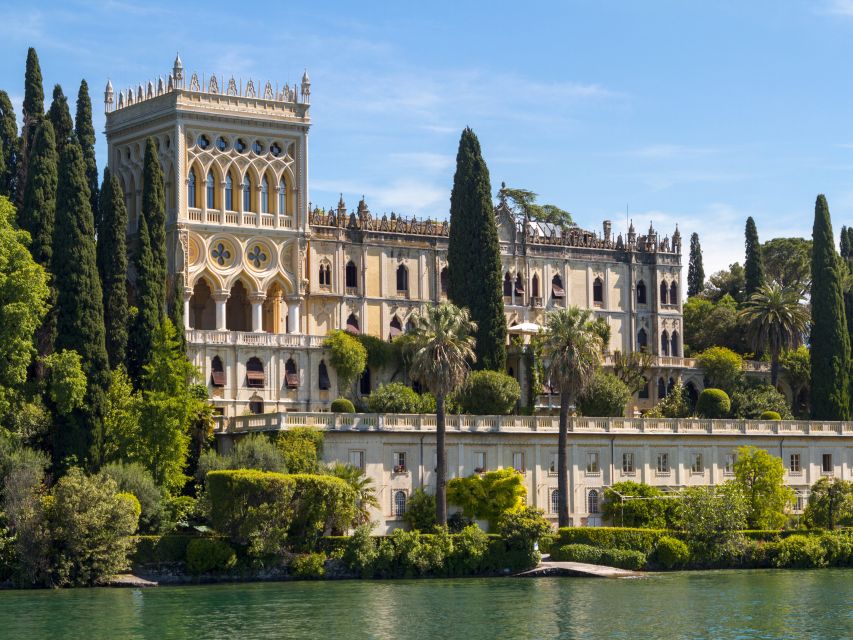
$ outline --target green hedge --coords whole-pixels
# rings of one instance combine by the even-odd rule
[[[647,564],[647,554],[635,550],[623,549],[600,548],[586,544],[568,544],[560,547],[551,553],[551,558],[556,561],[576,562],[614,567],[632,570],[643,570]]]
[[[186,558],[187,547],[192,540],[199,539],[200,535],[184,535],[171,534],[167,535],[148,535],[136,537],[137,543],[135,552],[131,557],[132,565],[155,565],[169,563],[183,563]]]
[[[228,543],[221,539],[205,537],[191,540],[187,546],[186,553],[187,568],[192,574],[197,575],[214,572],[223,572],[231,569],[237,564],[237,557],[235,551]]]
[[[649,556],[655,550],[658,540],[664,536],[672,536],[673,532],[662,529],[653,529],[606,527],[568,527],[559,529],[554,547],[560,547],[573,544],[583,544],[605,549],[618,549],[638,551]]]

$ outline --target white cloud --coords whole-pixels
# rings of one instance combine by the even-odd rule
[[[828,0],[821,9],[821,12],[836,15],[849,16],[853,16],[853,0]]]

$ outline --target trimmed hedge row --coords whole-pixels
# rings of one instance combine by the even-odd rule
[[[565,527],[558,530],[556,539],[551,548],[558,548],[568,545],[579,544],[588,545],[603,549],[617,549],[639,551],[647,556],[653,553],[659,540],[665,536],[674,536],[673,532],[662,529],[652,529],[609,527]]]
[[[648,560],[647,555],[639,551],[620,549],[605,549],[583,544],[569,544],[560,547],[551,553],[552,560],[602,565],[632,570],[641,570],[645,568]]]

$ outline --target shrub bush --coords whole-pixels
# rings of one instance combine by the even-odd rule
[[[184,535],[170,534],[168,535],[152,535],[140,536],[136,538],[137,543],[135,551],[131,558],[133,565],[149,566],[154,565],[184,562],[187,556],[187,550],[189,543],[200,536],[194,535]]]
[[[234,549],[224,540],[213,538],[197,538],[190,540],[186,548],[186,565],[190,573],[197,575],[215,572],[221,572],[228,571],[236,565],[237,559]]]
[[[583,416],[596,417],[623,417],[626,405],[631,401],[632,394],[627,385],[620,379],[612,373],[602,371],[598,371],[584,393],[578,400],[578,408]]]
[[[774,421],[782,419],[781,415],[775,411],[763,411],[758,418],[761,420],[772,420]]]
[[[373,413],[393,413],[410,414],[423,413],[425,403],[420,395],[410,387],[400,382],[394,382],[387,384],[381,385],[368,397],[368,410]]]
[[[653,559],[656,564],[665,569],[677,569],[683,567],[689,562],[690,556],[689,550],[686,544],[682,541],[676,538],[669,536],[663,536],[658,541],[654,552]]]
[[[853,533],[847,531],[845,532],[830,532],[820,537],[820,541],[825,553],[825,557],[826,563],[830,566],[848,567],[853,566]]]
[[[526,506],[521,508],[506,512],[498,521],[498,530],[506,549],[509,554],[518,553],[518,558],[516,564],[521,564],[523,569],[533,567],[539,563],[540,555],[534,546],[540,539],[551,531],[550,523],[544,518],[544,512],[540,509]]]
[[[672,535],[668,530],[610,527],[565,527],[558,530],[556,546],[558,547],[571,544],[585,544],[599,548],[622,549],[639,551],[647,555],[651,555],[662,537]]]
[[[102,467],[100,473],[105,477],[112,478],[120,491],[131,493],[136,497],[140,504],[141,511],[139,522],[139,531],[146,533],[155,533],[159,531],[164,523],[163,493],[157,486],[151,473],[141,464],[137,462],[112,462]]]
[[[603,550],[597,547],[585,544],[568,544],[559,547],[551,553],[551,558],[556,561],[577,562],[592,564],[601,564]]]
[[[663,497],[663,492],[659,489],[650,485],[629,481],[616,483],[605,490],[605,499],[602,509],[605,520],[612,525],[621,527],[662,529],[669,526],[672,514],[673,501]],[[627,498],[634,497],[642,499],[627,499],[623,501],[622,496]]]
[[[293,474],[317,474],[320,470],[324,439],[324,432],[314,427],[297,427],[280,432],[276,441],[276,445],[283,459],[287,472]]]
[[[700,417],[714,419],[727,417],[731,409],[731,402],[727,393],[721,389],[708,388],[702,391],[699,396],[696,409]]]
[[[336,413],[345,413],[350,414],[355,413],[355,408],[353,404],[349,399],[343,398],[338,398],[333,400],[331,404],[331,412]]]
[[[290,569],[293,576],[301,579],[318,579],[324,577],[325,573],[325,567],[326,555],[322,552],[318,553],[311,553],[294,557],[290,563]]]
[[[740,385],[743,379],[743,357],[728,348],[715,346],[707,349],[696,355],[699,365],[702,369],[710,387],[723,389],[728,393],[734,392]]]
[[[478,415],[505,415],[511,413],[519,400],[521,391],[519,383],[511,376],[500,372],[483,370],[471,373],[463,387],[457,395],[457,400],[463,413]]]
[[[825,550],[818,536],[792,535],[777,543],[777,551],[775,562],[776,567],[795,568],[813,568],[822,567],[827,565]]]
[[[403,519],[412,529],[427,533],[432,531],[436,524],[436,501],[435,496],[426,492],[422,488],[417,488],[406,503],[406,509]]]
[[[731,417],[746,419],[754,419],[759,418],[764,411],[773,411],[779,414],[781,419],[791,419],[792,416],[789,405],[784,395],[769,384],[751,384],[736,390],[731,397]]]
[[[644,569],[647,564],[647,555],[641,552],[633,550],[615,549],[604,549],[601,558],[601,564],[618,568],[636,571]]]

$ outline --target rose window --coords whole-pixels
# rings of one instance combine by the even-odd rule
[[[268,259],[268,255],[263,251],[260,245],[255,245],[246,256],[253,266],[258,269],[265,265]]]
[[[220,242],[212,249],[211,254],[212,258],[216,261],[218,265],[223,266],[231,259],[232,255],[224,243]]]

